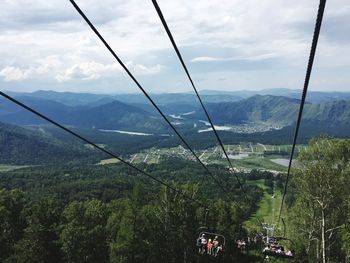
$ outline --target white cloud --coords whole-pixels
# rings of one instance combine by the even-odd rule
[[[276,55],[272,53],[267,53],[269,54],[264,54],[247,57],[230,57],[226,58],[212,57],[196,57],[191,60],[191,62],[214,62],[233,61],[245,60],[250,61],[259,61],[269,59],[275,57],[276,57]]]
[[[29,70],[24,70],[18,67],[9,66],[4,68],[0,71],[0,76],[3,77],[6,82],[13,81],[23,80],[28,78],[29,76]]]
[[[148,67],[145,66],[141,64],[136,64],[132,61],[130,61],[126,63],[126,66],[136,75],[152,75],[160,73],[164,66],[158,64],[154,66]]]
[[[72,66],[65,70],[63,74],[56,75],[56,79],[59,81],[67,81],[73,79],[79,78],[85,80],[90,80],[99,79],[102,75],[107,74],[107,75],[113,73],[120,72],[121,68],[116,64],[103,64],[91,61],[92,62],[85,62],[78,64]]]
[[[227,58],[223,58],[211,57],[198,57],[194,58],[190,61],[193,62],[211,62],[215,61],[213,62],[218,61],[227,61]]]
[[[116,63],[106,64],[99,63],[92,61],[88,62],[83,62],[72,66],[66,69],[62,74],[58,74],[55,78],[59,81],[68,81],[72,79],[93,80],[99,79],[102,77],[112,76],[119,73],[123,71],[120,65]],[[135,64],[131,61],[126,63],[126,65],[129,69],[132,72],[136,75],[151,75],[159,73],[163,67],[160,65],[156,65],[151,67],[147,67],[141,64]]]
[[[28,79],[32,79],[44,75],[49,75],[53,73],[61,64],[57,56],[49,56],[43,59],[39,59],[34,63],[28,67],[8,66],[5,67],[0,70],[0,75],[6,82],[15,81],[20,81]]]
[[[289,0],[285,1],[277,0],[262,1],[258,0],[199,0],[187,1],[159,0],[159,4],[185,60],[195,62],[191,64],[191,72],[198,74],[198,78],[206,78],[207,72],[199,73],[205,66],[203,62],[219,62],[232,61],[237,64],[248,61],[252,64],[256,62],[275,58],[264,72],[264,77],[268,74],[277,78],[275,71],[278,65],[273,62],[278,61],[292,71],[305,71],[319,0]],[[42,80],[49,85],[60,80],[61,90],[69,86],[70,80],[84,79],[84,85],[90,80],[103,80],[102,76],[111,76],[120,72],[109,53],[74,9],[68,1],[54,0],[50,1],[42,0],[31,1],[23,0],[5,0],[1,2],[0,17],[0,79],[8,82],[25,80],[29,87],[33,80]],[[183,74],[171,45],[150,1],[136,0],[125,1],[121,0],[76,0],[108,42],[124,62],[129,61],[128,65],[135,75],[148,75],[153,77],[157,74],[164,75],[162,79],[163,83],[154,83],[162,87],[181,79]],[[350,5],[348,0],[334,0],[327,3],[315,65],[327,68],[334,66],[350,67],[350,35],[345,33],[350,31]],[[350,78],[343,78],[338,86],[344,89],[350,85]],[[212,67],[212,71],[229,72],[232,68]],[[251,88],[243,80],[241,88]],[[267,82],[261,84],[267,87],[275,84]],[[232,74],[227,73],[225,77],[232,80]],[[208,80],[206,87],[211,84],[215,81]],[[257,73],[254,77],[258,79],[262,76]],[[36,87],[36,82],[31,86]],[[152,88],[156,85],[148,85]]]

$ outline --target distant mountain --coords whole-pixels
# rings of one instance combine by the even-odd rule
[[[307,120],[312,121],[322,122],[334,125],[340,124],[343,125],[348,125],[350,128],[350,100],[340,100],[338,101],[324,102],[319,104],[315,104],[307,105],[303,119]]]
[[[128,104],[151,104],[144,95],[139,93],[123,94],[101,94],[79,93],[66,92],[46,91],[41,91],[43,90],[30,93],[7,92],[14,97],[29,97],[37,99],[41,99],[55,101],[68,106],[97,106],[116,100],[122,101]],[[154,94],[150,94],[151,98],[159,105],[164,106],[174,103],[193,105],[197,104],[198,100],[195,94],[193,93],[172,93]],[[202,98],[204,102],[209,103],[225,101],[236,101],[242,99],[242,97],[231,94],[231,95],[216,93],[218,94],[208,94],[210,95],[203,94]]]
[[[83,108],[76,110],[66,119],[66,123],[72,125],[89,128],[110,129],[116,129],[136,131],[148,131],[152,132],[161,131],[165,131],[168,129],[166,123],[161,118],[134,106],[119,102],[120,101],[112,101],[114,102],[91,108]]]
[[[295,122],[298,114],[300,101],[296,99],[279,96],[263,95],[258,95],[236,102],[232,102],[208,104],[207,107],[209,114],[216,124],[234,124],[267,122],[284,126],[289,125]],[[350,100],[346,101],[343,100],[339,101],[324,102],[319,104],[306,103],[304,108],[303,121],[307,120],[307,121],[328,123],[333,125],[336,123],[342,123],[342,125],[350,125]],[[192,118],[201,118],[205,120],[204,114],[198,109],[196,113],[190,116]]]
[[[302,89],[294,89],[278,88],[273,89],[251,90],[243,90],[227,91],[207,90],[203,90],[199,92],[203,95],[208,95],[219,94],[234,95],[238,96],[242,98],[247,98],[256,95],[264,95],[283,96],[287,97],[300,99],[302,93]],[[307,101],[316,103],[318,102],[335,100],[344,99],[350,99],[350,92],[328,91],[308,91]]]
[[[25,164],[36,165],[46,163],[50,163],[54,164],[60,162],[68,162],[74,159],[85,158],[94,158],[95,152],[88,148],[86,148],[81,144],[67,144],[59,140],[44,132],[33,131],[18,126],[2,123],[0,121],[0,163],[13,164]]]
[[[112,102],[94,107],[81,106],[77,107],[72,107],[53,101],[24,97],[20,97],[19,100],[59,122],[68,125],[85,128],[108,129],[116,129],[136,131],[156,132],[158,131],[165,132],[168,128],[166,124],[161,118],[134,106],[117,101]],[[27,111],[6,100],[0,100],[0,121],[20,125],[30,125],[47,124],[47,122]]]
[[[144,95],[140,93],[120,94],[99,94],[83,93],[65,92],[47,91],[42,90],[30,93],[23,93],[9,92],[12,96],[19,97],[24,97],[22,96],[55,101],[70,106],[88,106],[93,107],[117,100],[121,101],[128,104],[141,105],[150,105],[149,102]],[[282,96],[291,98],[300,99],[302,93],[300,89],[290,89],[280,88],[278,89],[248,90],[222,91],[218,90],[200,90],[199,93],[204,103],[232,102],[244,99],[257,95],[263,95]],[[172,104],[180,104],[189,106],[194,105],[194,106],[198,105],[198,100],[193,92],[191,91],[184,93],[173,93],[151,94],[150,95],[155,102],[167,111],[167,105]],[[309,91],[306,100],[312,103],[317,103],[336,100],[346,100],[350,99],[350,92],[329,92]],[[175,114],[180,112],[171,112]]]
[[[275,89],[251,90],[226,91],[204,90],[200,91],[200,95],[210,95],[217,94],[223,95],[223,94],[240,97],[240,98],[245,99],[257,95],[263,95],[282,96],[291,98],[300,99],[301,98],[302,90],[294,89],[277,88]],[[309,91],[306,99],[308,102],[315,103],[338,100],[346,100],[350,99],[350,92],[327,92],[313,91]]]
[[[41,112],[64,124],[81,128],[112,129],[151,133],[168,133],[170,129],[152,105],[140,94],[123,94],[101,97],[97,96],[94,100],[92,94],[83,94],[79,102],[90,101],[88,105],[69,106],[60,102],[67,96],[71,102],[77,97],[77,93],[62,93],[46,91],[41,91],[35,93],[17,94],[17,98]],[[219,124],[229,124],[233,125],[247,123],[262,123],[283,126],[291,125],[295,122],[299,108],[299,98],[292,98],[292,91],[299,96],[298,92],[284,89],[259,91],[263,93],[275,92],[280,94],[289,93],[290,96],[260,95],[250,96],[244,99],[237,99],[248,95],[249,91],[243,91],[237,96],[222,92],[213,96],[213,91],[203,91],[202,98],[214,123]],[[198,120],[207,120],[197,99],[193,94],[182,93],[180,94],[151,94],[159,107],[165,114],[173,116],[169,118],[179,129],[195,131],[196,127],[205,126],[202,122],[198,124]],[[349,100],[338,100],[323,101],[319,103],[313,103],[307,102],[304,111],[303,120],[326,122],[333,124],[341,122],[343,126],[349,122]],[[43,120],[5,100],[0,98],[0,121],[21,125],[29,125],[46,124]],[[329,98],[336,98],[335,92],[332,96],[329,92]],[[50,101],[48,98],[57,98]],[[324,93],[321,98],[326,98]],[[47,94],[47,98],[41,98]]]
[[[82,106],[90,104],[96,105],[96,102],[98,105],[98,101],[110,98],[110,95],[98,94],[84,93],[62,92],[41,90],[30,93],[7,92],[11,95],[17,97],[28,97],[53,101],[55,101],[68,106]]]
[[[345,100],[350,100],[350,92],[328,92],[312,91],[308,91],[307,98],[306,96],[306,101],[313,103],[319,103],[328,101]],[[268,90],[263,90],[256,93],[256,94],[265,95],[269,95],[282,96],[299,99],[301,98],[302,91],[301,90],[281,89],[266,89]]]
[[[0,121],[20,125],[43,124],[47,124],[47,122],[31,113],[23,109],[12,102],[2,98],[0,98]],[[34,98],[32,97],[25,96],[17,98],[24,103],[38,111],[41,112],[50,117],[59,120],[61,120],[70,115],[74,108],[65,105],[57,102],[48,100]]]
[[[200,104],[198,99],[194,93],[175,93],[153,94],[149,94],[154,101],[161,109],[163,111],[168,114],[176,114],[188,112],[195,110]],[[155,112],[154,108],[146,98],[143,94],[123,94],[119,95],[115,95],[114,98],[123,102],[141,107],[150,112]],[[204,104],[210,103],[227,102],[239,101],[243,98],[235,95],[219,94],[211,94],[209,95],[201,95],[201,98]],[[143,104],[144,106],[140,106]]]
[[[290,124],[291,120],[294,120],[299,107],[299,101],[295,99],[277,96],[267,96],[258,95],[236,102],[231,102],[208,104],[207,107],[209,114],[216,124],[240,124],[250,122],[269,122],[284,125]],[[205,115],[198,110],[196,114],[190,116],[198,118],[205,119]]]

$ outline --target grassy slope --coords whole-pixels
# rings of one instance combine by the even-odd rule
[[[264,190],[264,195],[262,199],[259,204],[259,208],[245,224],[245,226],[248,230],[252,231],[254,230],[261,231],[261,227],[258,224],[257,217],[263,222],[271,224],[276,222],[278,218],[278,214],[281,202],[281,191],[275,189],[275,198],[271,198],[271,195],[267,193],[267,187],[264,183],[264,178],[259,180],[252,180],[247,182],[247,184],[252,184],[256,185]]]

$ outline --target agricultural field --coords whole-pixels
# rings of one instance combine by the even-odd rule
[[[104,159],[99,162],[98,165],[102,165],[115,164],[121,162],[117,159],[115,158],[111,158],[109,159]]]

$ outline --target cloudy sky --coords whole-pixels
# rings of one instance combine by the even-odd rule
[[[281,88],[299,89],[302,87],[318,5],[318,0],[157,0],[160,6],[194,80],[199,89],[231,90]],[[137,88],[115,61],[75,10],[68,0],[0,0],[0,90],[31,91],[41,89],[63,91],[76,91],[107,93],[136,92]],[[191,88],[150,0],[76,0],[79,5],[120,57],[149,92],[171,92],[190,91]],[[350,0],[332,0],[327,3],[326,10],[313,72],[310,89],[324,91],[329,90],[350,91]]]

